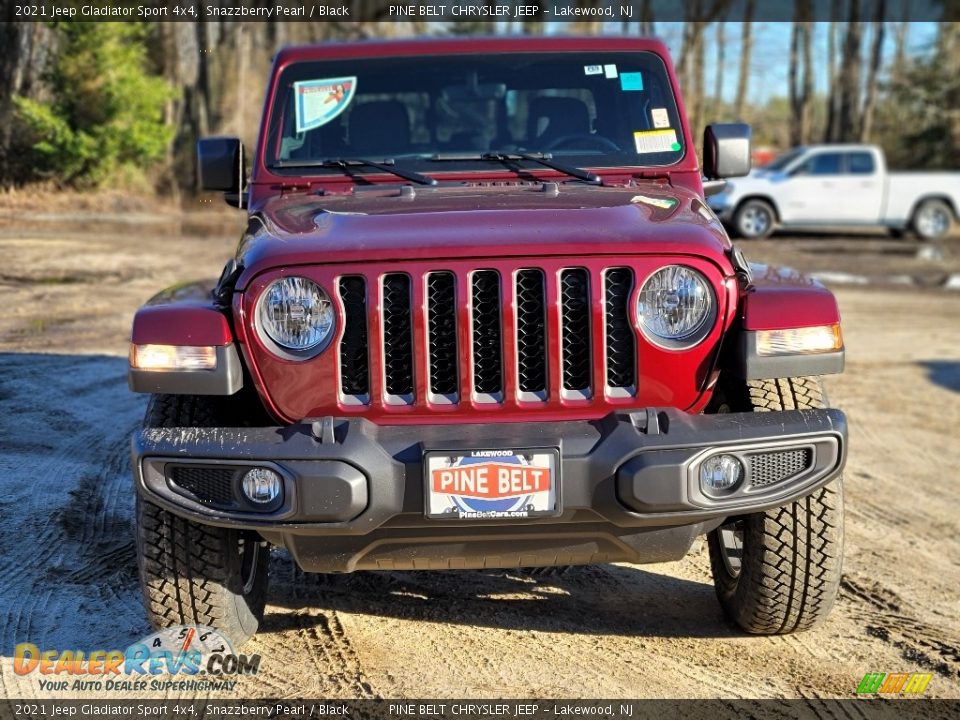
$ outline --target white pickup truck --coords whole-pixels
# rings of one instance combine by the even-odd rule
[[[746,177],[728,183],[723,191],[709,197],[708,202],[715,213],[743,238],[766,238],[777,227],[856,226],[886,226],[895,236],[909,230],[925,240],[946,235],[960,210],[960,172],[887,172],[883,151],[876,146],[831,144],[803,146],[789,150],[764,167],[756,170]]]

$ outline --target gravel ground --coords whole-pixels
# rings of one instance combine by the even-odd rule
[[[847,547],[840,601],[824,628],[790,637],[744,637],[725,621],[713,594],[705,548],[676,563],[641,567],[623,564],[537,574],[521,572],[371,573],[332,577],[303,576],[283,553],[273,553],[267,624],[245,652],[262,654],[261,672],[226,696],[451,697],[851,697],[865,672],[933,672],[927,696],[960,698],[960,502],[953,473],[960,465],[960,293],[940,289],[838,288],[848,350],[847,372],[825,381],[832,401],[849,415],[851,449],[846,478]],[[240,216],[197,212],[174,218],[136,210],[118,215],[24,216],[0,209],[0,307],[0,504],[8,531],[0,534],[0,697],[43,696],[36,676],[18,676],[12,671],[11,650],[21,641],[45,648],[122,648],[148,633],[136,583],[128,441],[146,402],[125,390],[125,358],[131,314],[153,292],[186,276],[216,275],[233,248]],[[778,238],[745,246],[752,261],[787,262],[802,269],[923,277],[925,285],[958,267],[956,239],[942,244],[942,260],[917,259],[915,243],[864,236]]]

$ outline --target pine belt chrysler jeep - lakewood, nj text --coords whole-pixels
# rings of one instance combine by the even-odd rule
[[[750,633],[783,633],[809,627],[827,616],[837,591],[842,553],[842,470],[846,453],[845,415],[828,406],[818,376],[842,371],[844,354],[836,300],[822,285],[791,271],[748,264],[705,203],[705,196],[749,171],[750,128],[735,123],[706,128],[701,167],[665,45],[651,39],[524,38],[337,44],[288,49],[275,56],[256,150],[248,159],[238,139],[214,138],[199,142],[200,181],[249,213],[247,229],[217,282],[180,285],[156,296],[135,314],[128,381],[134,391],[152,394],[144,424],[133,440],[140,573],[148,615],[156,626],[187,623],[213,626],[239,644],[255,633],[264,610],[270,545],[283,546],[305,572],[466,569],[677,560],[705,533],[719,600],[730,617]]]

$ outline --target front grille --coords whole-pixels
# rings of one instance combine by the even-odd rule
[[[454,400],[458,397],[457,335],[455,283],[454,275],[449,272],[437,272],[429,274],[426,286],[426,295],[428,326],[428,348],[430,391],[435,395]]]
[[[385,388],[388,395],[405,400],[413,394],[414,380],[411,314],[410,279],[406,274],[394,273],[383,277],[383,341]]]
[[[561,308],[562,330],[561,343],[562,351],[563,389],[570,391],[579,391],[589,397],[591,361],[590,352],[590,307],[588,274],[585,269],[569,269],[561,272]]]
[[[202,504],[222,506],[231,506],[235,504],[234,488],[234,478],[237,472],[235,468],[175,466],[170,471],[170,479],[173,484],[191,495]]]
[[[343,336],[340,345],[340,380],[341,392],[346,396],[365,398],[369,393],[369,376],[365,280],[361,276],[342,277],[339,283],[339,289],[345,312]]]
[[[501,302],[499,273],[491,270],[474,272],[472,283],[472,302],[473,324],[472,328],[474,389],[476,393],[489,396],[493,399],[499,400],[503,387],[503,369],[501,339]]]
[[[460,261],[451,268],[425,268],[416,272],[367,275],[360,269],[339,278],[337,286],[344,309],[344,327],[339,346],[339,395],[342,406],[376,406],[400,412],[415,407],[498,405],[509,403],[549,403],[564,399],[597,401],[604,398],[630,399],[638,394],[637,343],[629,305],[635,274],[629,267],[564,267],[555,262],[541,267],[501,263],[497,269],[475,269]]]
[[[635,340],[629,317],[628,303],[633,282],[632,271],[628,268],[614,268],[607,271],[605,278],[605,334],[606,356],[606,381],[608,386],[614,388],[630,388],[636,385],[636,376]]]
[[[792,478],[811,467],[813,454],[811,448],[803,448],[772,452],[757,453],[749,457],[751,484],[756,487],[766,486]]]
[[[538,269],[524,269],[516,273],[516,303],[518,388],[525,393],[531,393],[543,398],[547,390],[547,353],[546,330],[545,286],[543,272]]]

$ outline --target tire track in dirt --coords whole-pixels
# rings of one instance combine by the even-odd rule
[[[862,623],[866,634],[896,648],[904,659],[945,677],[960,678],[960,639],[948,636],[944,628],[935,628],[911,616],[904,607],[904,601],[895,593],[877,583],[855,575],[846,574],[841,583],[841,596],[854,601],[848,611]]]
[[[298,686],[294,692],[300,696],[374,698],[379,697],[361,664],[359,656],[336,610],[323,607],[322,595],[325,577],[304,574],[284,552],[275,551],[271,560],[271,586],[268,598],[278,594],[309,609],[303,609],[277,613],[270,607],[262,631],[256,640],[269,662],[263,665],[257,679],[288,694],[289,687],[288,669],[293,666],[302,667],[307,663],[316,670],[307,686]]]

